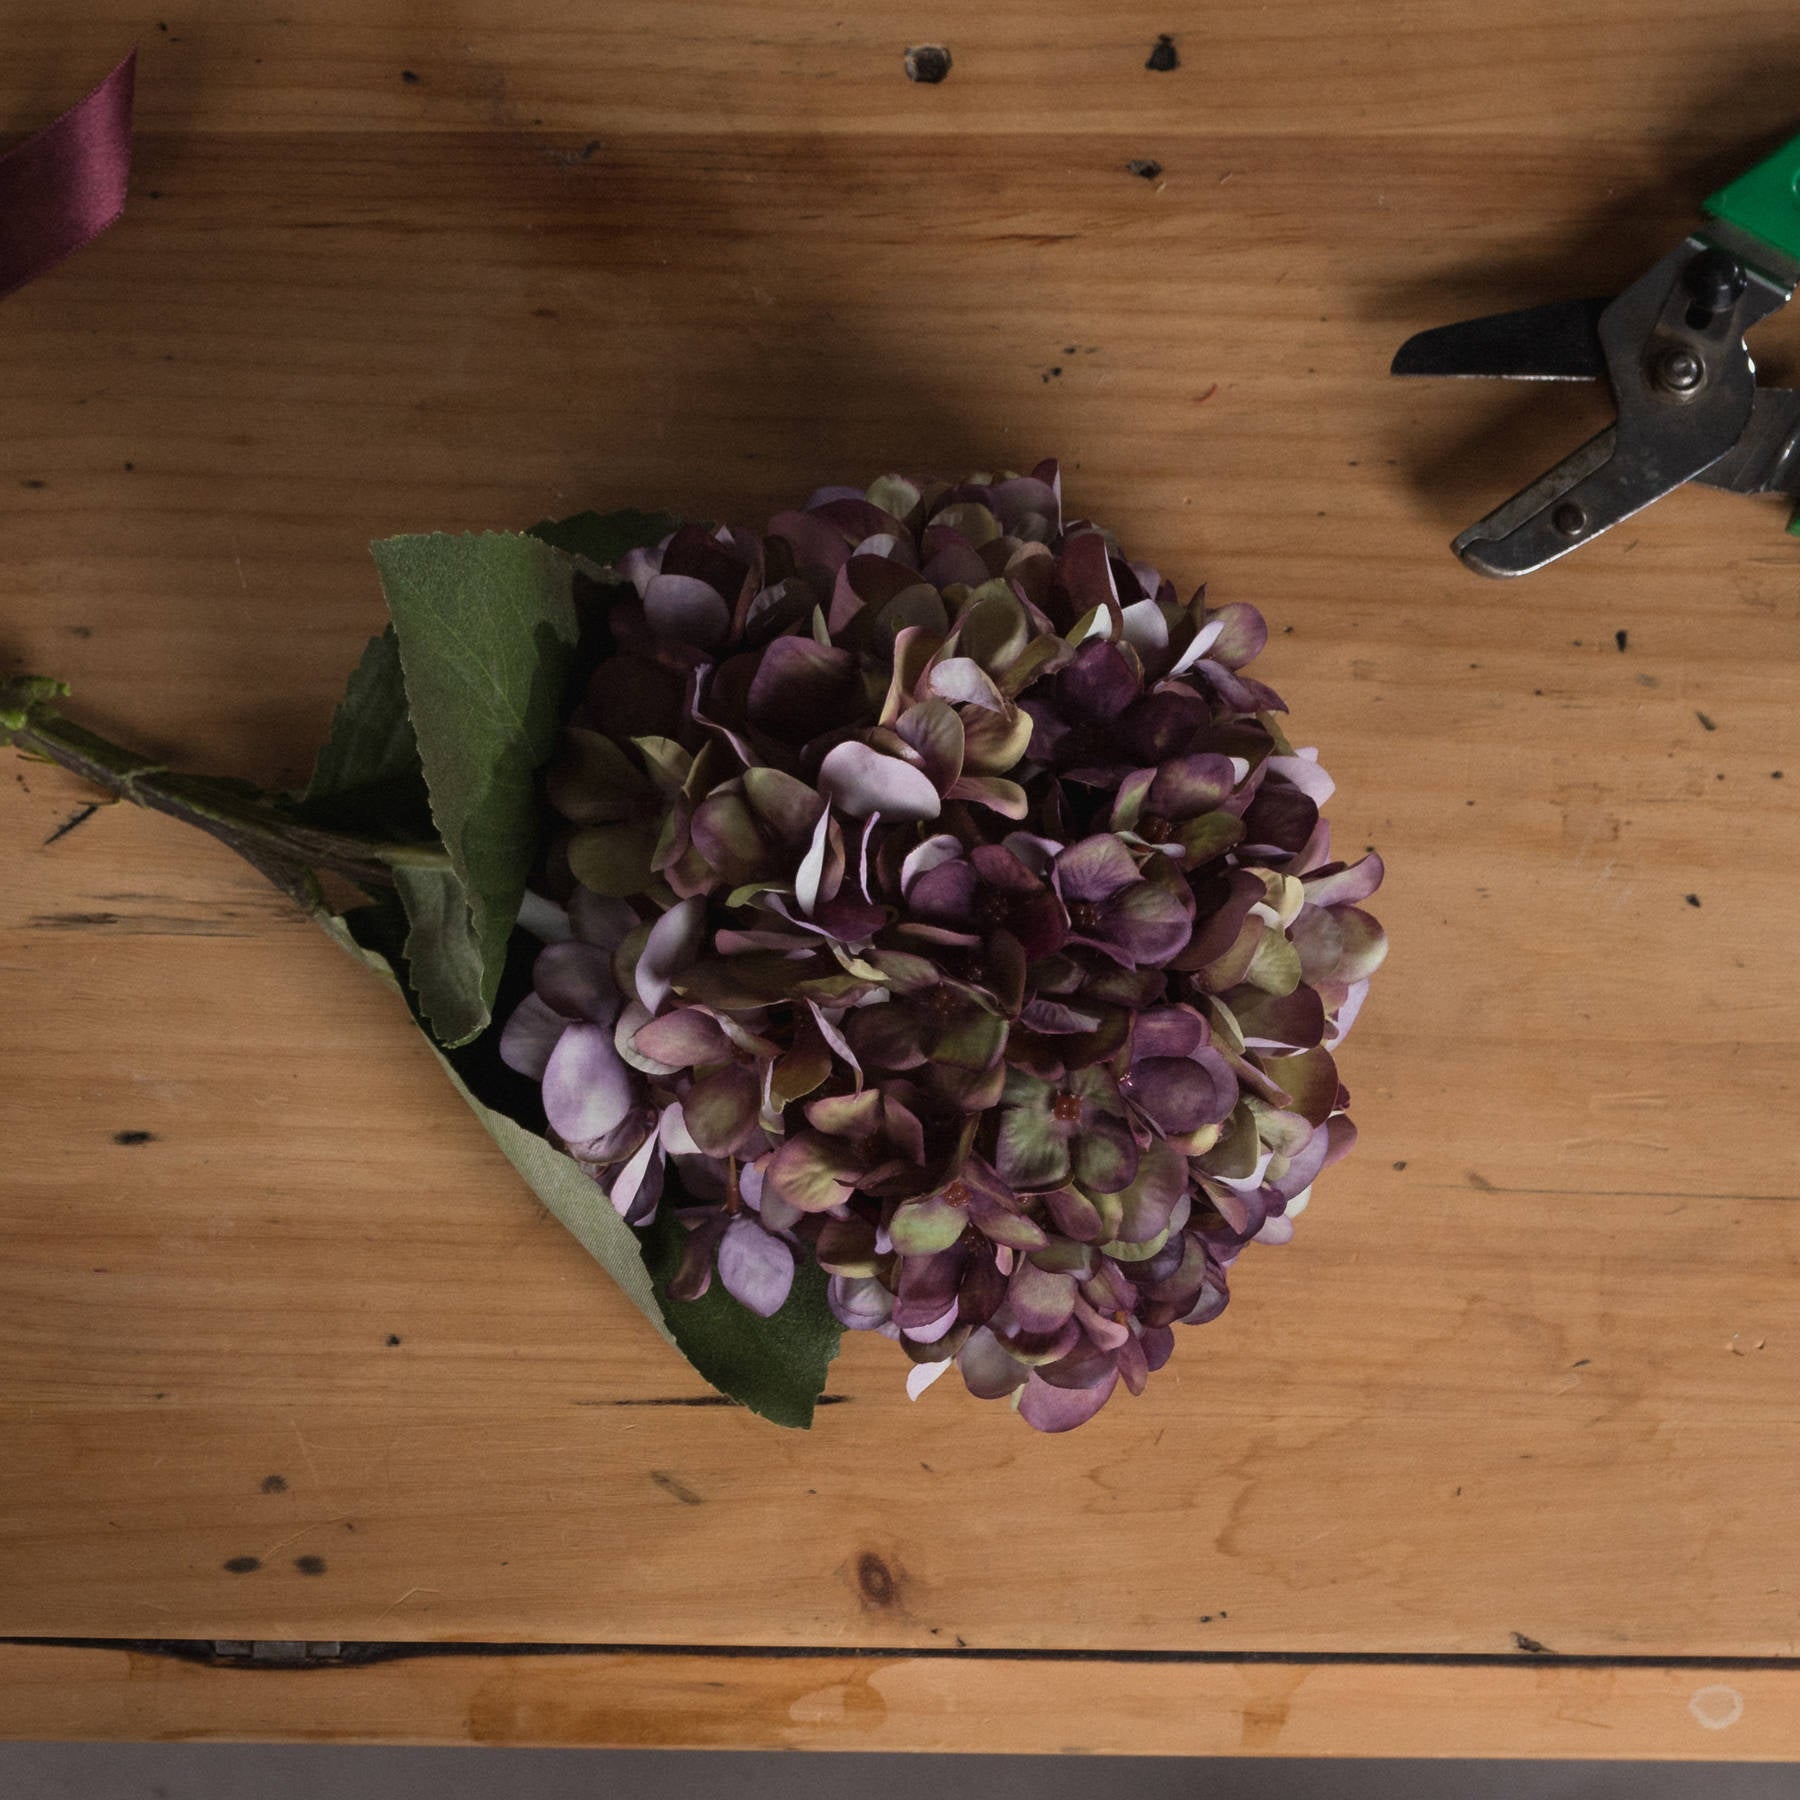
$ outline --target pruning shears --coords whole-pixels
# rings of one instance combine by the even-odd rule
[[[1392,374],[1610,382],[1617,420],[1455,540],[1452,547],[1469,568],[1487,576],[1526,575],[1586,543],[1689,480],[1737,493],[1800,495],[1800,390],[1758,386],[1744,333],[1789,302],[1800,279],[1800,142],[1800,137],[1704,201],[1705,223],[1616,297],[1553,303],[1449,325],[1410,337],[1393,359]],[[1800,511],[1788,529],[1800,536]]]

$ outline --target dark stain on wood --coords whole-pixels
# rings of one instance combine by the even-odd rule
[[[1128,173],[1149,181],[1156,181],[1163,174],[1163,166],[1156,159],[1131,159],[1126,165]]]
[[[898,1587],[894,1574],[882,1558],[873,1552],[864,1552],[857,1558],[856,1571],[858,1588],[866,1604],[873,1607],[885,1608],[893,1605],[897,1597]]]
[[[653,1483],[684,1505],[701,1506],[705,1504],[704,1497],[666,1471],[652,1470],[649,1475]]]
[[[1547,1646],[1539,1641],[1515,1630],[1511,1634],[1515,1647],[1526,1654],[1543,1655],[1551,1654]]]
[[[293,1566],[301,1575],[310,1577],[323,1576],[327,1571],[327,1565],[324,1557],[314,1554],[304,1554],[295,1558]]]
[[[1144,67],[1153,72],[1170,72],[1179,68],[1179,56],[1171,34],[1159,34]]]
[[[227,1559],[222,1566],[228,1572],[240,1575],[259,1571],[262,1566],[261,1559],[250,1555],[240,1555]]]
[[[54,844],[93,817],[99,809],[98,803],[89,803],[72,814],[42,842],[47,846]]]
[[[907,47],[904,55],[903,64],[907,78],[916,83],[936,85],[946,78],[952,67],[952,58],[947,46],[932,44]]]
[[[267,1495],[280,1494],[288,1491],[288,1484],[284,1476],[278,1473],[265,1476],[260,1485],[260,1491]]]
[[[155,1134],[147,1130],[132,1129],[116,1131],[111,1140],[118,1146],[138,1146],[157,1141]]]

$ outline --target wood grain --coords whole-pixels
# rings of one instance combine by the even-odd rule
[[[1635,0],[1556,20],[1525,0],[1408,14],[1376,31],[1348,6],[864,8],[839,23],[787,1],[607,8],[577,26],[545,0],[432,12],[382,4],[56,9],[1,0],[0,120],[27,129],[141,41],[138,180],[123,224],[5,308],[0,660],[69,677],[82,715],[140,748],[279,784],[302,779],[344,673],[381,614],[367,540],[633,502],[756,520],[828,479],[1063,458],[1071,500],[1181,580],[1268,612],[1266,671],[1336,775],[1339,843],[1381,846],[1393,956],[1345,1059],[1364,1144],[1322,1187],[1295,1246],[1246,1257],[1233,1304],[1149,1389],[1063,1441],[941,1387],[910,1405],[890,1345],[849,1341],[810,1437],[717,1406],[523,1190],[382,993],[214,844],[114,807],[47,842],[90,798],[54,770],[0,769],[0,1632],[29,1636],[510,1641],[881,1651],[907,1697],[831,1715],[834,1745],[974,1747],[934,1648],[1440,1656],[1791,1657],[1796,1638],[1799,971],[1789,949],[1800,842],[1800,563],[1776,508],[1691,490],[1525,584],[1481,585],[1444,551],[1447,539],[1593,427],[1598,396],[1387,381],[1391,349],[1421,324],[1625,280],[1687,228],[1698,195],[1787,129],[1793,12],[1740,2],[1702,15]],[[1309,1673],[1279,1748],[1490,1746],[1552,1754],[1783,1754],[1784,1669],[1735,1674],[1570,1671],[1386,1664]],[[17,1648],[0,1664],[0,1731],[477,1736],[467,1664],[251,1677]],[[582,1710],[578,1675],[505,1665],[489,1736],[648,1743],[651,1713],[689,1706],[698,1665],[643,1653],[617,1712]],[[1135,1667],[1088,1747],[1227,1750],[1278,1678],[1238,1663],[1230,1706],[1183,1668],[1140,1719]],[[696,1720],[684,1741],[790,1742],[791,1667],[742,1655],[706,1668],[742,1734]],[[1063,1748],[1059,1707],[1092,1679],[1032,1672],[1006,1748]],[[1684,1709],[1715,1678],[1747,1696],[1741,1726],[1702,1731]],[[939,89],[904,81],[900,48],[943,35],[957,62]],[[1800,370],[1791,319],[1757,347],[1766,376]],[[1145,72],[1149,42],[1174,30],[1183,67]]]

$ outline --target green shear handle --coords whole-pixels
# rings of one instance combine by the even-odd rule
[[[1790,262],[1800,262],[1800,137],[1795,137],[1774,154],[1709,197],[1703,204],[1704,213],[1734,226],[1773,248]]]

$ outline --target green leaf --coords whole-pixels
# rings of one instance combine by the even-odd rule
[[[443,1029],[447,1022],[474,1016],[465,1010],[469,996],[481,993],[482,959],[463,885],[451,868],[401,869],[394,870],[395,887],[409,923],[404,948],[406,966],[422,1013],[448,1041],[459,1041]],[[483,1022],[477,1020],[471,1030],[479,1033]]]
[[[408,703],[430,797],[431,815],[464,891],[477,958],[471,961],[455,931],[433,929],[420,950],[452,953],[414,970],[415,983],[435,1001],[428,1014],[433,1031],[446,1045],[467,1042],[488,1023],[506,947],[538,846],[540,824],[535,775],[556,744],[569,657],[577,636],[571,561],[551,547],[524,535],[492,533],[459,537],[438,534],[388,539],[372,546],[395,625]]]
[[[730,1296],[716,1277],[705,1295],[695,1301],[670,1301],[666,1285],[679,1264],[685,1235],[667,1197],[655,1220],[643,1232],[643,1254],[670,1336],[698,1371],[709,1383],[775,1424],[802,1429],[810,1427],[829,1364],[837,1350],[843,1329],[827,1305],[827,1275],[809,1259],[799,1263],[790,1297],[773,1317],[762,1319]]]
[[[560,520],[543,520],[530,528],[529,535],[569,554],[584,559],[603,568],[611,567],[631,549],[657,543],[677,529],[682,521],[669,514],[625,509],[606,514],[588,510]]]
[[[417,741],[408,712],[397,637],[392,625],[368,642],[333,717],[329,739],[318,754],[310,783],[293,808],[311,823],[343,829],[374,830],[386,835],[432,835],[429,804]]]

